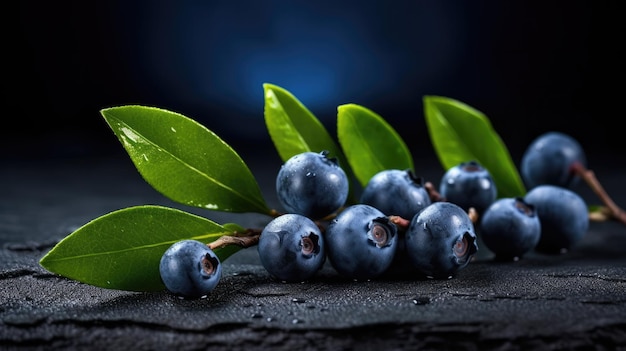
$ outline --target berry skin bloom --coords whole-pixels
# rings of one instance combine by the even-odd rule
[[[397,227],[379,210],[371,206],[363,204],[356,204],[345,208],[336,218],[331,221],[325,232],[328,258],[337,272],[346,277],[358,280],[365,280],[379,277],[388,269],[392,262],[396,251],[398,240]]]
[[[347,201],[349,186],[347,175],[338,164],[336,158],[329,158],[327,150],[319,153],[306,152],[292,156],[281,167],[276,178],[276,191],[278,199],[286,212],[299,214],[314,219],[320,219],[337,211]]]
[[[387,215],[396,215],[409,220],[418,212],[431,203],[430,197],[423,184],[422,179],[415,177],[411,171],[407,170],[390,169],[381,171],[371,178],[364,189],[360,199],[361,203],[370,205],[378,209]]]
[[[199,241],[193,240],[183,240],[173,244],[166,250],[161,259],[159,267],[161,279],[168,290],[172,293],[180,297],[187,298],[200,298],[205,296],[211,292],[217,285],[221,277],[222,267],[218,257],[215,254],[207,245]]]
[[[549,185],[540,185],[530,190],[524,197],[525,201],[535,207],[541,224],[541,234],[540,239],[535,249],[539,252],[551,254],[565,253],[569,250],[583,238],[589,227],[589,218],[587,206],[583,199],[576,193],[568,189],[559,186]]]
[[[491,203],[496,200],[497,194],[497,189],[494,181],[489,172],[476,161],[470,161],[461,163],[449,169],[442,178],[440,184],[440,194],[448,201],[456,204],[466,211],[472,206],[478,213],[482,214]]]
[[[296,214],[284,214],[274,219],[266,225],[261,234],[257,248],[262,265],[275,278],[288,282],[301,282],[309,279],[323,266],[325,259],[324,239],[318,226],[311,220],[304,216]]]
[[[416,268],[428,277],[436,279],[447,279],[452,277],[460,270],[466,267],[478,249],[473,223],[466,212],[458,205],[448,202],[434,202],[419,213],[412,219],[405,235],[405,247],[409,259]]]
[[[495,259],[500,261],[521,259],[523,255],[535,248],[540,239],[541,231],[540,221],[536,210],[533,205],[528,204],[521,198],[502,198],[493,203],[485,212],[480,221],[480,235],[484,243],[495,255]]]

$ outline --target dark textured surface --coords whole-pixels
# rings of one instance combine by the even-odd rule
[[[88,221],[115,209],[144,204],[163,204],[179,208],[145,184],[127,160],[105,160],[100,163],[55,163],[11,164],[0,172],[0,301],[0,349],[105,349],[126,350],[274,349],[330,350],[359,349],[552,350],[605,350],[626,349],[626,227],[617,223],[593,223],[582,242],[568,254],[553,256],[532,253],[518,262],[496,263],[486,248],[480,246],[478,258],[451,280],[388,280],[355,282],[342,278],[328,265],[312,280],[306,283],[286,284],[272,280],[260,264],[255,247],[241,251],[224,263],[224,277],[214,292],[203,300],[180,300],[165,292],[141,293],[102,289],[83,284],[54,275],[39,266],[38,261],[57,241]],[[219,222],[234,221],[248,227],[261,226],[268,218],[252,214],[226,214],[179,207]],[[613,170],[595,171],[617,203],[625,204],[626,196],[622,183],[624,173]],[[276,163],[253,162],[251,167],[271,204],[276,204],[271,189]],[[435,167],[421,174],[436,182],[441,173]],[[586,199],[595,199],[587,188],[580,191]]]

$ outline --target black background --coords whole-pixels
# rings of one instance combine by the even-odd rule
[[[261,1],[79,1],[20,1],[17,10],[5,12],[4,131],[1,143],[3,157],[24,159],[127,156],[99,113],[101,108],[129,104],[151,105],[176,111],[201,122],[237,150],[272,149],[263,118],[263,82],[281,85],[301,100],[334,135],[337,105],[356,102],[373,110],[390,122],[407,142],[417,162],[421,159],[435,159],[423,118],[422,95],[441,95],[458,99],[486,113],[517,162],[529,141],[547,130],[562,130],[578,139],[590,155],[590,166],[603,162],[624,163],[623,119],[625,12],[619,1],[430,1]]]

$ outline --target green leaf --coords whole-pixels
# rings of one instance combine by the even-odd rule
[[[264,114],[266,126],[275,147],[282,160],[286,161],[293,156],[305,152],[320,152],[325,150],[329,152],[329,157],[336,157],[341,168],[346,172],[349,180],[354,179],[353,173],[341,149],[331,136],[323,125],[296,97],[284,88],[271,84],[263,84],[265,100]],[[354,187],[350,186],[349,199],[353,196]]]
[[[488,170],[494,179],[497,189],[499,198],[508,197],[523,196],[526,192],[524,185],[506,146],[492,126],[488,118],[481,112],[461,102],[450,98],[438,96],[423,96],[424,110],[427,125],[432,143],[440,162],[445,170],[466,161],[475,160]]]
[[[233,212],[255,212],[269,214],[270,210],[264,200],[258,184],[247,166],[235,151],[215,134],[197,122],[180,114],[158,108],[132,105],[102,109],[101,113],[122,144],[141,175],[152,187],[170,199],[186,205],[213,210]]]
[[[339,142],[356,177],[363,187],[378,172],[389,169],[414,170],[412,157],[408,148],[397,132],[380,116],[367,108],[354,104],[345,104],[338,107],[337,129]]]
[[[191,239],[209,243],[224,235],[231,234],[230,230],[207,219],[179,210],[160,206],[146,205],[117,210],[102,216],[91,221],[64,238],[40,260],[40,265],[50,271],[65,277],[98,287],[131,291],[156,291],[165,289],[159,274],[159,263],[164,252],[174,243],[180,240]],[[222,262],[227,258],[216,253]],[[231,250],[240,249],[232,245]]]
[[[265,100],[264,115],[267,129],[280,157],[284,161],[297,154],[311,151],[316,153],[327,149],[332,157],[343,157],[339,148],[323,125],[296,97],[286,90],[273,84],[263,83]]]

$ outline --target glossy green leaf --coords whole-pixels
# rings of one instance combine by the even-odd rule
[[[366,108],[355,104],[346,104],[338,107],[337,130],[339,142],[354,173],[361,185],[365,186],[372,176],[381,171],[389,169],[414,170],[412,156],[407,146],[400,136],[381,116]]]
[[[197,122],[180,114],[158,108],[132,105],[103,109],[101,113],[122,144],[141,175],[151,186],[170,199],[186,205],[213,210],[233,212],[255,212],[269,214],[270,211],[263,198],[258,184],[247,166],[235,151],[215,134]]]
[[[491,173],[497,188],[499,198],[508,197],[523,196],[526,192],[524,185],[506,146],[492,126],[488,118],[481,112],[459,101],[445,97],[437,96],[424,96],[423,100],[425,117],[431,141],[442,166],[446,170],[462,162],[473,160],[477,161]]]
[[[185,239],[193,239],[209,243],[224,235],[231,234],[231,230],[202,217],[175,209],[160,206],[146,205],[117,210],[102,216],[91,221],[64,238],[40,260],[40,265],[52,272],[71,279],[95,286],[106,288],[131,291],[156,291],[164,289],[159,272],[159,263],[164,252],[175,242]],[[216,253],[222,262],[227,258]],[[230,251],[240,248],[231,246]]]
[[[335,157],[342,168],[352,181],[353,173],[341,149],[331,136],[323,125],[292,93],[281,87],[268,83],[263,84],[265,100],[264,114],[266,126],[269,134],[281,159],[285,161],[297,154],[305,152],[320,152],[324,150],[329,151],[329,157]],[[353,195],[354,186],[350,186],[350,199]]]
[[[320,152],[327,149],[332,157],[336,157],[341,161],[342,155],[340,149],[320,121],[290,92],[276,85],[266,83],[263,84],[265,100],[264,112],[266,127],[280,157],[284,161],[297,154],[304,152]]]

